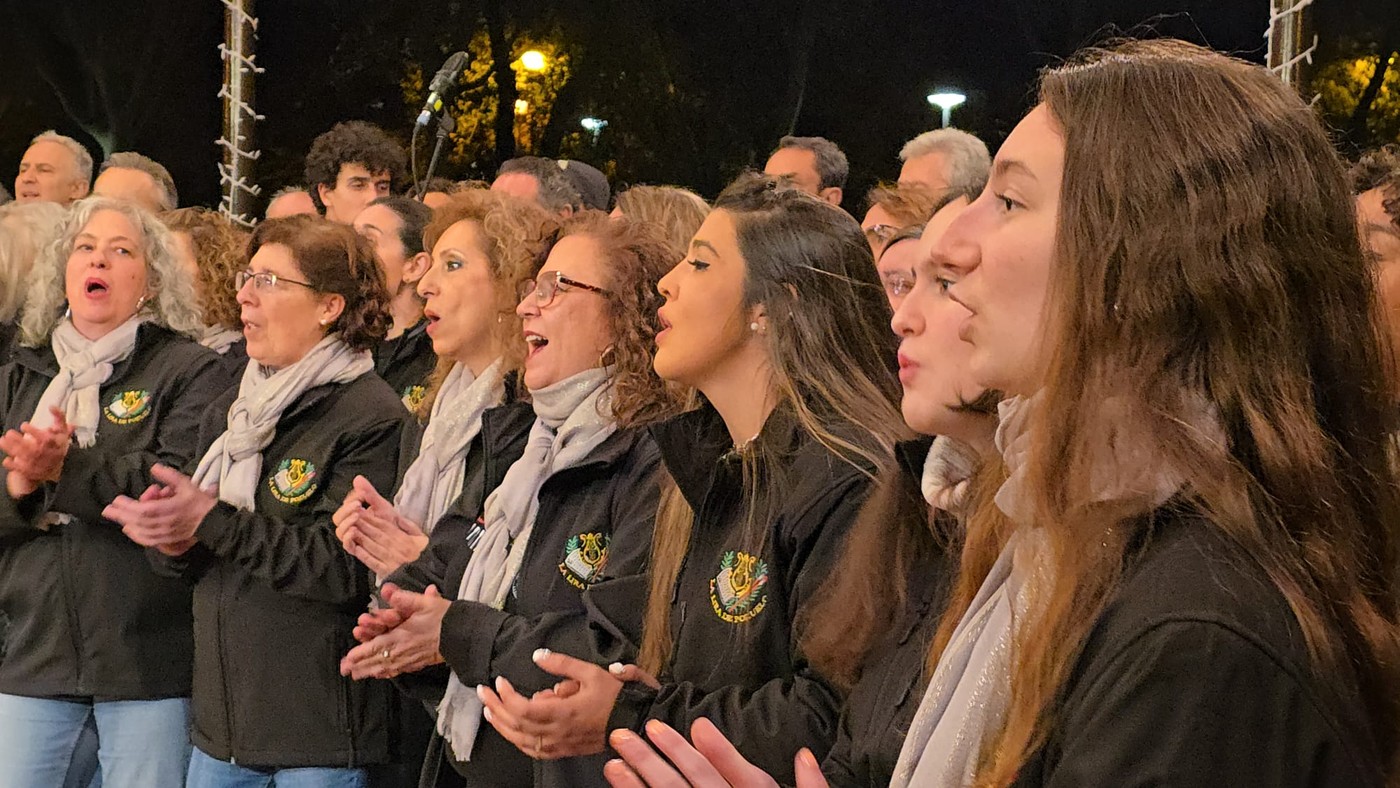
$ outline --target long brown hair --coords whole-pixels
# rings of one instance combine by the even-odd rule
[[[894,443],[910,435],[898,410],[899,388],[892,368],[896,355],[896,338],[889,328],[890,309],[876,275],[870,250],[856,221],[837,208],[757,174],[744,174],[721,194],[714,206],[733,215],[738,244],[745,263],[744,306],[763,304],[767,315],[768,361],[774,375],[777,407],[789,411],[801,430],[843,460],[871,476],[893,456]],[[653,540],[650,588],[638,665],[656,675],[668,660],[672,649],[670,620],[672,591],[689,545],[694,514],[671,478],[666,477]],[[766,518],[782,496],[780,485],[764,483],[775,464],[758,445],[742,454],[747,522],[743,539],[748,550],[760,547],[766,535]]]
[[[1050,348],[1040,407],[1032,422],[1027,486],[1036,522],[1048,535],[1054,581],[1018,636],[1012,670],[1012,698],[1004,728],[979,769],[977,785],[1006,785],[1048,736],[1054,699],[1064,686],[1147,518],[1094,505],[1090,479],[1096,416],[1085,404],[1119,400],[1157,441],[1164,460],[1186,477],[1180,498],[1254,558],[1286,600],[1301,627],[1319,681],[1365,702],[1380,753],[1395,768],[1400,650],[1397,640],[1396,523],[1400,523],[1400,483],[1385,431],[1392,425],[1391,372],[1383,348],[1374,284],[1361,249],[1345,174],[1321,126],[1295,93],[1263,69],[1180,41],[1129,42],[1090,51],[1043,75],[1039,95],[1063,133],[1066,148],[1043,347]],[[1004,538],[995,527],[971,522],[955,600],[942,623],[938,643],[944,645]],[[1224,444],[1202,435],[1191,403],[1204,401],[1223,427]]]

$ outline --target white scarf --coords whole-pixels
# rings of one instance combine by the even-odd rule
[[[479,602],[500,610],[518,573],[531,536],[538,507],[538,494],[544,482],[558,471],[581,464],[617,428],[611,412],[611,368],[595,368],[531,393],[537,419],[532,428],[523,455],[508,469],[499,486],[488,497],[485,504],[485,528],[470,559],[456,598]],[[469,761],[482,717],[482,705],[474,691],[466,687],[453,672],[438,710],[438,730],[448,741],[457,760]]]
[[[67,317],[52,332],[51,346],[59,366],[58,372],[43,392],[30,422],[40,428],[52,427],[55,422],[49,408],[55,407],[64,412],[68,423],[74,427],[78,446],[85,448],[94,446],[101,412],[100,388],[110,377],[114,364],[129,357],[134,350],[137,331],[145,319],[136,315],[95,341],[82,336]]]
[[[474,379],[468,366],[456,363],[445,380],[434,402],[418,455],[410,466],[394,499],[394,507],[401,516],[419,525],[429,535],[438,521],[462,493],[467,450],[481,430],[483,412],[503,401],[505,390],[501,368],[502,362],[498,359]]]
[[[1010,475],[995,497],[996,506],[1017,526],[946,647],[904,742],[891,784],[892,788],[961,788],[973,779],[985,740],[1002,727],[1010,698],[1012,655],[1017,630],[1034,612],[1042,591],[1054,585],[1045,533],[1032,522],[1033,511],[1025,489],[1031,440],[1030,423],[1043,398],[1038,394],[1030,398],[1015,397],[1001,402],[995,442]],[[1146,512],[1166,503],[1180,488],[1185,477],[1162,459],[1154,441],[1119,399],[1102,404],[1090,478],[1096,502],[1131,502]],[[1191,405],[1187,418],[1207,437],[1223,444],[1224,437],[1213,409],[1201,398]]]
[[[201,345],[221,355],[226,354],[231,346],[243,338],[243,333],[238,330],[230,329],[220,326],[210,326],[203,329],[200,340]]]
[[[978,463],[978,456],[969,446],[946,436],[936,436],[927,455],[921,479],[921,491],[926,501],[933,506],[959,516],[963,514],[969,484]]]
[[[374,369],[369,351],[354,351],[335,334],[323,339],[298,361],[280,370],[272,371],[251,360],[242,377],[238,397],[228,411],[226,430],[212,445],[199,464],[193,482],[202,489],[217,484],[219,498],[241,509],[253,511],[256,490],[262,470],[262,452],[274,439],[277,424],[284,410],[309,389],[325,384],[349,382]]]

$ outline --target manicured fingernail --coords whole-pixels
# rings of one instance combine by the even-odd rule
[[[538,663],[550,655],[551,651],[546,648],[539,648],[534,651],[532,657],[533,660]]]
[[[665,731],[663,725],[659,720],[649,720],[646,724],[646,729],[649,736],[654,737]]]
[[[486,700],[486,696],[487,688],[483,685],[478,685],[476,688],[476,693],[479,699],[484,703]]]
[[[491,711],[489,707],[483,707],[483,716],[488,722],[492,722],[492,715]]]
[[[507,684],[505,678],[499,675],[495,681],[495,687],[497,692],[503,692],[506,685]]]
[[[610,664],[608,668],[611,673],[618,675],[622,675],[625,669],[623,664],[619,662],[615,662]]]
[[[616,744],[626,744],[632,742],[636,737],[631,731],[624,729],[615,729],[611,735],[612,741]]]

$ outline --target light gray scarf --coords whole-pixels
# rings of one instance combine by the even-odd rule
[[[243,333],[238,330],[230,329],[220,326],[210,326],[203,329],[200,340],[201,345],[221,355],[226,354],[232,345],[243,338]]]
[[[1030,422],[1043,397],[1038,394],[1030,398],[1015,397],[1001,402],[995,443],[1010,475],[995,497],[996,506],[1017,526],[954,632],[938,664],[906,738],[890,785],[894,788],[961,788],[973,780],[984,743],[1002,727],[1010,698],[1012,655],[1016,635],[1022,623],[1037,614],[1037,605],[1054,580],[1046,534],[1032,522],[1033,512],[1026,488],[1031,440]],[[1184,477],[1164,462],[1151,439],[1120,401],[1112,400],[1100,406],[1102,428],[1091,469],[1095,501],[1135,502],[1146,512],[1166,502],[1181,486]],[[1212,409],[1201,400],[1188,417],[1210,437],[1223,443],[1223,434]]]
[[[194,483],[202,489],[217,484],[219,498],[241,509],[253,511],[256,491],[262,471],[262,452],[274,439],[278,422],[284,410],[310,389],[324,384],[349,382],[373,370],[372,355],[367,351],[354,351],[335,334],[323,339],[300,360],[280,370],[272,371],[251,360],[243,373],[238,396],[228,411],[226,430],[212,445],[200,462],[194,476]]]
[[[456,598],[479,602],[500,610],[516,577],[529,543],[538,509],[538,494],[544,482],[558,471],[580,464],[617,429],[611,413],[611,368],[595,368],[531,393],[537,419],[532,428],[523,455],[508,469],[500,484],[485,500],[485,528],[470,559]],[[453,673],[438,709],[438,731],[446,738],[458,760],[469,761],[481,720],[482,706],[474,690],[466,687]]]
[[[64,412],[68,423],[74,427],[78,446],[88,448],[95,444],[101,411],[100,388],[110,377],[114,364],[129,357],[134,350],[137,331],[146,318],[137,316],[129,319],[97,340],[90,340],[81,335],[67,317],[58,324],[51,335],[51,346],[59,366],[58,372],[43,392],[30,422],[40,428],[52,427],[55,422],[49,408],[55,407]]]
[[[946,436],[939,436],[934,439],[926,459],[921,480],[921,491],[926,501],[933,506],[959,516],[963,515],[969,483],[978,463],[978,456],[969,446]]]
[[[501,403],[505,394],[504,379],[501,373],[502,362],[498,359],[474,379],[468,367],[461,363],[455,364],[442,385],[434,402],[418,455],[410,466],[394,499],[395,508],[401,516],[419,525],[423,532],[430,534],[438,521],[462,493],[467,450],[481,430],[484,410]]]

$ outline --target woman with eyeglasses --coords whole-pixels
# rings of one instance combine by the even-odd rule
[[[390,686],[382,682],[352,682],[338,675],[337,661],[353,641],[351,629],[371,598],[371,572],[341,548],[331,519],[358,476],[387,490],[397,477],[399,440],[410,418],[395,394],[374,372],[370,349],[384,336],[389,323],[388,294],[371,244],[350,227],[298,215],[260,224],[250,240],[248,269],[236,276],[249,361],[239,386],[220,398],[207,414],[202,436],[213,441],[191,478],[160,464],[151,471],[159,484],[144,492],[116,497],[104,511],[136,543],[153,548],[161,566],[194,582],[195,641],[193,743],[188,786],[210,788],[295,780],[318,786],[365,786],[365,766],[389,761]]]
[[[696,718],[709,717],[758,765],[790,783],[793,751],[807,744],[823,755],[834,740],[841,695],[807,660],[799,643],[815,595],[826,583],[877,470],[893,461],[894,443],[908,435],[897,406],[895,340],[868,246],[857,224],[841,210],[760,175],[743,176],[722,193],[682,259],[658,284],[665,299],[654,367],[664,379],[699,390],[703,406],[652,428],[667,470],[652,552],[638,666],[646,675],[626,676],[556,654],[541,655],[540,666],[567,679],[559,692],[533,697],[507,685],[484,691],[494,728],[536,757],[601,753],[613,728],[639,732],[653,719],[685,731]]]
[[[191,281],[176,261],[168,231],[151,215],[128,203],[92,198],[77,203],[61,224],[57,240],[36,263],[20,325],[21,337],[12,362],[0,369],[0,453],[4,454],[0,500],[0,618],[9,624],[0,665],[0,785],[33,788],[65,785],[65,774],[91,769],[91,762],[74,751],[89,725],[97,730],[102,781],[109,786],[182,787],[189,755],[188,725],[192,651],[190,590],[182,582],[153,575],[143,550],[126,539],[101,510],[116,495],[139,496],[148,486],[150,465],[185,466],[197,457],[194,436],[203,413],[229,381],[216,355],[195,342],[202,328]]]
[[[524,447],[508,465],[485,444],[485,501],[478,528],[461,541],[439,584],[421,595],[386,582],[382,592],[392,609],[366,615],[357,634],[364,643],[347,654],[341,669],[355,678],[390,677],[444,663],[451,671],[436,717],[453,766],[470,786],[602,785],[601,758],[535,762],[485,724],[477,687],[499,680],[532,693],[555,683],[532,662],[536,649],[552,649],[597,664],[632,658],[646,592],[644,576],[659,495],[659,453],[645,426],[676,411],[677,399],[651,368],[651,347],[658,329],[656,281],[673,262],[669,246],[649,229],[628,220],[590,212],[566,222],[540,273],[523,287],[517,310],[525,353],[522,381],[532,400],[486,412],[482,427],[522,419],[529,425]]]

